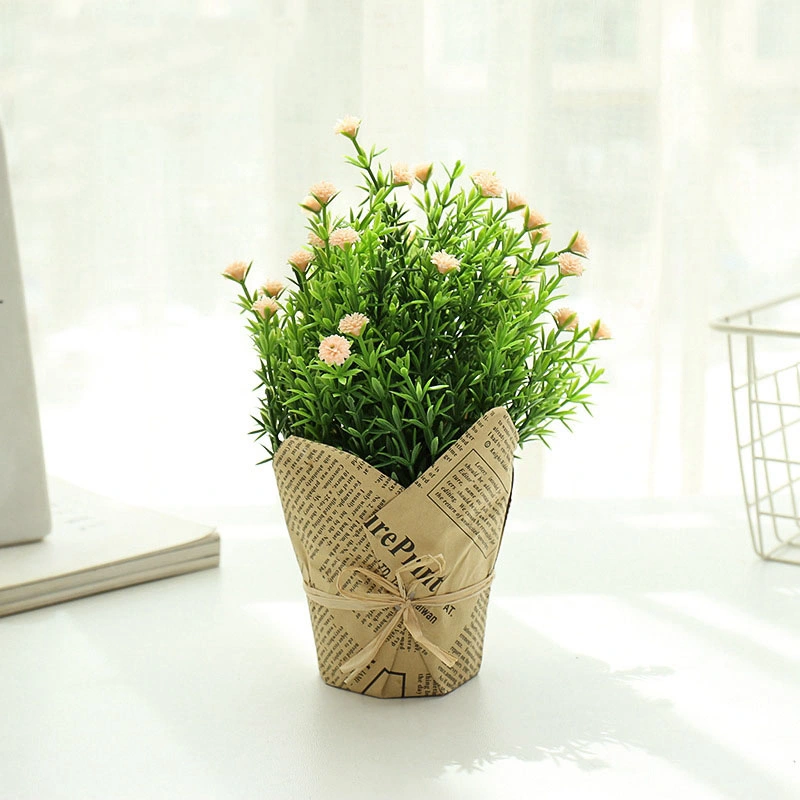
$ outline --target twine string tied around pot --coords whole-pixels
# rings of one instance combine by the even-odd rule
[[[394,609],[395,613],[378,631],[372,639],[350,658],[340,665],[339,669],[347,676],[344,682],[349,683],[357,674],[371,663],[391,633],[401,621],[415,641],[446,666],[453,667],[459,658],[441,648],[428,638],[422,628],[417,607],[440,607],[476,597],[489,587],[494,577],[493,572],[478,582],[454,591],[415,599],[415,594],[421,585],[421,578],[416,578],[407,587],[404,581],[404,575],[413,573],[421,568],[428,568],[433,571],[425,574],[426,578],[445,573],[445,560],[442,554],[421,556],[395,570],[393,582],[363,566],[350,566],[343,568],[336,580],[337,594],[328,593],[304,583],[305,592],[309,599],[328,608],[357,611],[366,611],[384,609]],[[379,587],[383,591],[366,591],[346,587],[347,581],[358,573]]]

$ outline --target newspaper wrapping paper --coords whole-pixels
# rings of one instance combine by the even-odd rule
[[[490,584],[510,502],[513,477],[513,456],[519,436],[505,408],[492,408],[407,489],[352,454],[298,437],[289,437],[275,453],[274,470],[290,537],[308,594],[318,597],[342,598],[341,585],[351,593],[381,593],[386,591],[368,572],[395,584],[400,569],[402,582],[414,584],[414,598],[425,602],[414,607],[423,637],[450,655],[451,667],[417,642],[398,615],[398,605],[362,610],[335,608],[336,602],[308,598],[320,672],[327,684],[381,698],[447,694],[474,676],[480,668]],[[372,660],[355,673],[347,674],[340,667],[358,656],[390,624],[392,629]],[[459,593],[477,586],[480,591],[456,602],[438,602],[438,596]],[[442,556],[443,571],[430,563]]]

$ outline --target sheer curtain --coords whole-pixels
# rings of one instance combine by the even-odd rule
[[[800,6],[790,0],[623,0],[417,0],[400,4],[359,1],[164,0],[158,4],[65,0],[13,1],[0,4],[0,118],[6,132],[19,239],[30,311],[48,462],[52,472],[121,497],[163,505],[264,504],[275,499],[269,467],[255,467],[262,451],[248,436],[254,361],[221,270],[230,260],[254,260],[257,274],[280,277],[286,255],[304,242],[304,217],[295,204],[317,179],[352,186],[355,174],[343,161],[348,142],[331,134],[335,119],[349,113],[363,117],[363,138],[389,147],[388,160],[464,160],[470,169],[490,168],[552,221],[557,242],[580,227],[592,245],[591,269],[574,284],[573,304],[586,319],[602,315],[616,338],[595,348],[609,380],[595,392],[594,414],[554,441],[552,451],[531,443],[520,463],[517,485],[520,496],[739,494],[724,342],[708,329],[709,318],[796,289],[800,245],[794,225],[800,204],[800,67],[797,51]]]

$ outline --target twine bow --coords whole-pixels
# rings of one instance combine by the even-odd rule
[[[339,594],[334,595],[304,584],[304,588],[309,599],[332,609],[363,611],[394,608],[395,613],[360,651],[340,665],[339,669],[346,674],[345,683],[349,683],[359,672],[371,663],[393,630],[401,620],[415,641],[448,667],[452,667],[458,661],[457,657],[439,647],[426,636],[422,629],[416,606],[429,607],[442,606],[478,596],[491,584],[493,573],[476,583],[456,591],[423,598],[415,599],[415,593],[422,583],[418,577],[406,587],[402,579],[406,573],[410,574],[422,567],[432,568],[433,572],[424,573],[427,579],[433,574],[443,574],[445,567],[444,557],[440,554],[422,556],[396,570],[394,583],[364,567],[356,566],[345,567],[338,576],[336,586]],[[350,577],[359,573],[384,590],[376,592],[348,589],[344,585]]]

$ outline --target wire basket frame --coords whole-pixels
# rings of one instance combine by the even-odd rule
[[[741,477],[754,550],[763,559],[800,565],[800,331],[795,323],[800,323],[800,293],[730,315],[712,323],[711,327],[727,335],[734,417]]]

